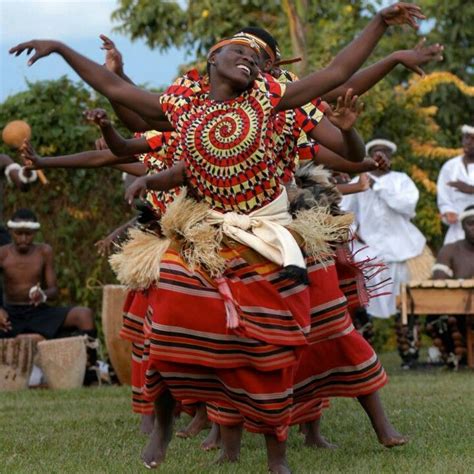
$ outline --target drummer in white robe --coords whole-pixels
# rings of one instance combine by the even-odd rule
[[[438,193],[437,198],[438,206],[443,222],[449,226],[444,242],[445,245],[465,238],[464,232],[459,220],[459,216],[467,206],[474,205],[474,127],[465,125],[461,128],[462,134],[462,138],[463,154],[449,160],[442,166],[438,179],[437,185]]]
[[[366,192],[345,196],[341,207],[345,210],[353,212],[355,217],[356,237],[354,244],[355,257],[357,261],[363,261],[369,258],[374,258],[386,264],[388,268],[369,281],[369,286],[381,284],[391,277],[392,285],[378,291],[390,294],[372,298],[366,310],[372,317],[387,318],[396,313],[396,297],[400,291],[400,284],[411,279],[406,261],[419,256],[423,253],[426,243],[425,237],[411,221],[415,216],[415,211],[419,196],[419,191],[409,176],[403,172],[377,170],[369,173],[370,187]],[[389,160],[398,147],[388,140],[376,139],[366,144],[367,155],[373,157],[378,153],[383,153]]]

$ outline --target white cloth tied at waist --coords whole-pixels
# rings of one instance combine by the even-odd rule
[[[292,218],[288,211],[289,203],[286,189],[282,187],[282,192],[274,201],[259,209],[248,214],[242,214],[235,212],[222,213],[215,211],[210,211],[207,219],[209,223],[221,225],[225,235],[251,248],[269,260],[284,267],[291,265],[295,265],[301,268],[306,268],[306,264],[300,248],[292,234],[284,226],[291,224]]]

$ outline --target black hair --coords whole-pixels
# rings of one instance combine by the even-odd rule
[[[245,33],[250,34],[257,37],[266,43],[274,53],[275,57],[277,56],[277,51],[279,47],[277,40],[266,30],[262,28],[258,27],[246,27],[238,31]],[[263,50],[264,55],[266,55],[266,59],[270,59],[268,56],[267,52]]]
[[[472,210],[474,210],[474,205],[471,205],[467,206],[464,210],[464,212]]]
[[[12,216],[12,220],[27,221],[38,222],[38,220],[35,214],[29,209],[25,208],[21,208],[14,212]]]

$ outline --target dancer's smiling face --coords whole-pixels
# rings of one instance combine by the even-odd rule
[[[259,64],[259,57],[258,53],[248,46],[237,44],[229,44],[224,46],[212,54],[209,59],[209,63],[215,68],[215,71],[221,79],[231,82],[234,87],[239,90],[245,90],[253,83],[257,76],[259,71],[258,62]]]

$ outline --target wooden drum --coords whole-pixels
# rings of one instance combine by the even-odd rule
[[[120,338],[119,334],[122,327],[123,315],[123,308],[128,291],[125,286],[119,285],[104,285],[103,290],[102,315],[102,322],[106,345],[110,360],[120,382],[120,383],[130,385],[131,383],[131,361],[132,347],[131,342]]]
[[[28,387],[28,383],[32,370],[37,341],[37,336],[27,337],[29,336],[23,336],[18,338],[0,339],[0,391],[11,391],[25,389]]]

